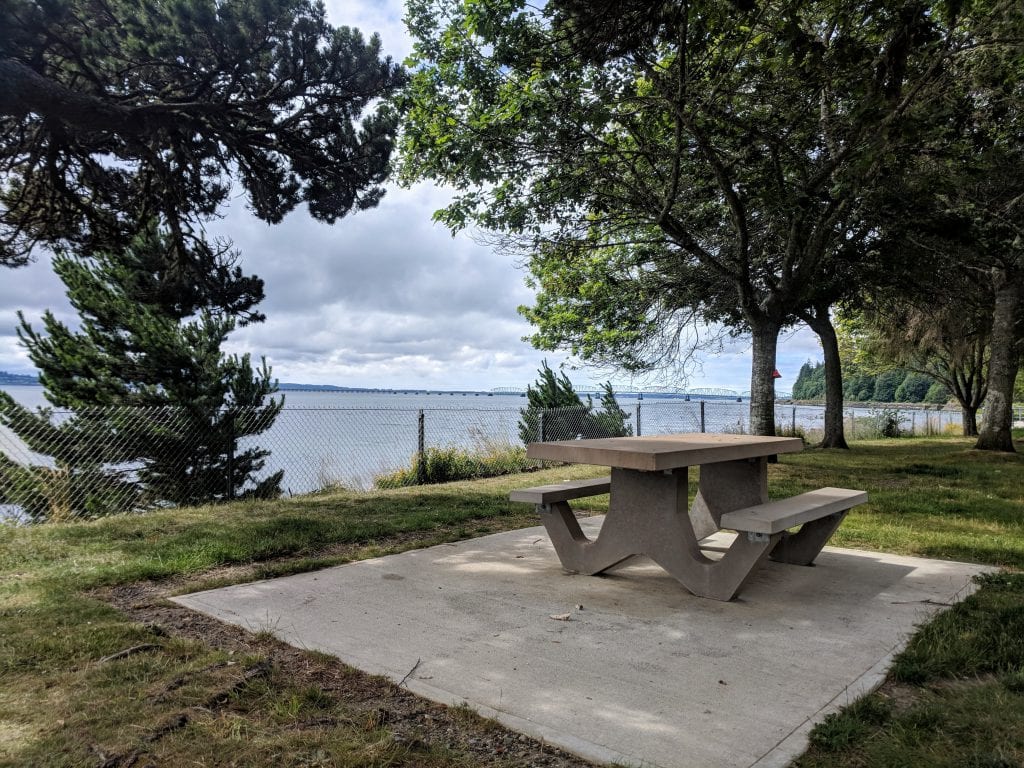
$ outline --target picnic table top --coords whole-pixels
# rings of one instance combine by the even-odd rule
[[[803,444],[801,438],[771,437],[748,435],[705,433],[687,433],[638,437],[619,437],[530,443],[526,454],[531,458],[649,471],[662,471],[697,465],[754,458],[802,450]]]

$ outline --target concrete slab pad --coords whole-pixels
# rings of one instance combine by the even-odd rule
[[[327,652],[360,669],[402,681],[413,691],[442,703],[465,703],[513,728],[597,761],[668,768],[758,766],[782,766],[804,749],[812,723],[880,683],[891,658],[917,624],[970,590],[970,579],[986,567],[826,547],[813,568],[770,563],[754,576],[736,601],[725,603],[694,597],[650,561],[636,561],[602,578],[566,574],[562,569],[544,531],[539,526],[288,577],[180,596],[176,602],[254,631],[267,630],[295,646]],[[588,536],[597,533],[602,517],[581,521]]]

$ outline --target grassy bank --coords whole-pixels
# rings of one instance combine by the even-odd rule
[[[217,628],[165,603],[165,594],[293,572],[537,523],[530,508],[505,501],[511,488],[599,472],[585,468],[556,468],[526,475],[360,494],[343,493],[106,519],[87,524],[0,528],[0,764],[15,766],[237,765],[513,765],[525,760],[514,736],[465,712],[426,705],[386,682],[369,678],[319,655],[287,650],[270,637]],[[1024,719],[1023,650],[1024,580],[1012,575],[987,582],[971,602],[941,616],[938,628],[920,633],[885,697],[819,729],[805,765],[1013,765],[1024,763]],[[850,452],[813,451],[787,456],[771,467],[771,493],[783,496],[826,485],[865,488],[872,501],[852,513],[833,542],[840,545],[1024,568],[1024,457],[978,454],[961,439],[858,442]],[[961,727],[988,734],[990,750],[956,751],[938,727],[955,713]],[[898,755],[937,754],[947,763],[870,757],[880,743]],[[532,745],[550,766],[582,764]],[[908,753],[901,744],[909,731],[924,752]]]

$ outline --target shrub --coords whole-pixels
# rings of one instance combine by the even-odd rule
[[[892,408],[884,408],[871,411],[871,416],[873,423],[873,428],[877,436],[885,438],[899,438],[902,434],[901,424],[902,420],[897,410]]]
[[[434,484],[512,474],[539,469],[540,462],[527,458],[525,447],[508,445],[491,445],[484,451],[474,451],[457,447],[428,447],[421,458],[418,454],[413,456],[409,466],[378,476],[374,481],[374,486],[379,489],[395,488],[423,484]]]

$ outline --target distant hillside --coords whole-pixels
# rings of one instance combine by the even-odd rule
[[[5,385],[39,385],[39,381],[38,376],[9,373],[5,371],[0,371],[0,386]]]
[[[285,391],[352,391],[352,388],[333,385],[313,384],[308,384],[283,382],[278,385],[280,390]]]

